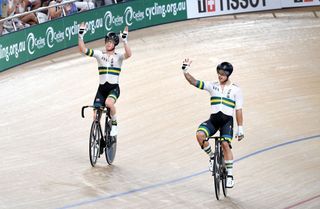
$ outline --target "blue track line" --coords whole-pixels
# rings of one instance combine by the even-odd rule
[[[133,189],[128,191],[123,192],[105,196],[98,197],[90,200],[87,200],[72,204],[64,206],[57,209],[61,209],[74,208],[80,206],[86,205],[97,202],[116,198],[129,195],[132,194],[156,188],[166,185],[175,184],[192,178],[203,174],[208,172],[207,168],[206,170],[201,171],[190,175],[179,178],[174,179],[158,183],[143,187],[137,189]],[[251,157],[271,150],[281,147],[300,142],[308,140],[316,139],[320,139],[320,135],[315,135],[313,136],[307,137],[294,140],[283,143],[265,148],[244,156],[234,161],[235,163]]]

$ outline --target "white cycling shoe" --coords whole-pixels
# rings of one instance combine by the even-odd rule
[[[116,129],[118,129],[117,126],[118,125],[112,125],[110,133],[110,136],[117,136],[118,132],[118,130]]]
[[[209,171],[212,172],[213,172],[214,161],[214,157],[211,157],[209,160]]]
[[[232,175],[228,175],[226,179],[226,187],[229,188],[233,188],[234,184],[234,180]]]

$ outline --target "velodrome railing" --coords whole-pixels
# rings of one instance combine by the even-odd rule
[[[66,14],[65,10],[63,6],[67,4],[68,4],[78,1],[76,0],[69,0],[62,3],[60,3],[53,5],[44,7],[40,7],[40,8],[25,12],[9,16],[5,18],[0,20],[0,23],[4,23],[4,22],[10,21],[10,23],[11,23],[14,29],[14,31],[17,31],[17,29],[15,21],[11,21],[10,20],[17,18],[33,13],[35,13],[38,20],[40,23],[37,13],[42,11],[47,10],[54,7],[61,7],[63,12],[63,16],[66,16]]]

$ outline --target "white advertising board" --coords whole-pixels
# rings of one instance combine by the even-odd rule
[[[188,18],[197,18],[201,17],[214,16],[228,14],[234,14],[238,13],[258,11],[267,10],[278,9],[282,8],[281,5],[281,0],[187,0],[187,4]]]
[[[320,0],[281,0],[281,3],[283,8],[292,7],[298,7],[313,6],[320,5]]]

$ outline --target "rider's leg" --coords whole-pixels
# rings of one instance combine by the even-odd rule
[[[110,135],[111,136],[116,136],[117,134],[117,125],[116,108],[115,106],[116,98],[109,96],[106,100],[105,105],[106,103],[106,106],[110,109],[110,113],[112,124]]]
[[[117,117],[116,116],[116,109],[115,104],[116,100],[112,97],[109,97],[107,98],[105,103],[108,108],[110,108],[110,114],[111,118]]]
[[[209,157],[213,157],[214,153],[213,154],[211,146],[208,141],[205,141],[207,137],[204,131],[202,131],[198,130],[196,134],[197,139],[200,146],[209,156]]]
[[[234,184],[233,171],[232,173],[233,167],[233,155],[230,147],[228,142],[224,141],[222,144],[222,146],[224,154],[225,160],[225,164],[227,172],[226,185],[227,188],[233,188]]]
[[[232,174],[233,166],[233,154],[228,142],[224,141],[222,144],[223,151],[225,160],[225,164],[227,169],[228,175],[234,175]]]
[[[225,138],[226,141],[223,141],[222,144],[223,152],[224,154],[225,164],[227,171],[226,185],[228,188],[232,188],[234,186],[233,169],[233,155],[230,144],[232,140],[233,132],[233,119],[234,118],[230,117],[220,130],[220,132],[221,136]]]
[[[208,120],[204,122],[198,127],[197,134],[196,134],[198,142],[202,149],[208,154],[210,158],[214,156],[214,151],[213,153],[210,143],[205,139],[208,138],[210,136],[214,135],[216,131],[210,120]]]

